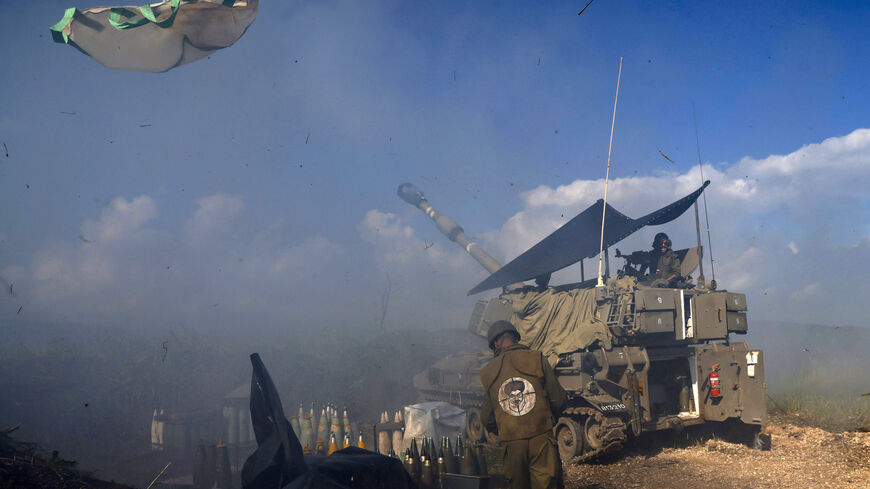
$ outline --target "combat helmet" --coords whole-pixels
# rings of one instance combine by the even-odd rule
[[[518,341],[521,337],[519,333],[513,324],[505,320],[498,320],[490,325],[487,336],[489,348],[492,349],[496,340],[504,333],[510,332],[514,334]]]
[[[670,241],[670,239],[667,234],[663,232],[660,232],[655,235],[653,242],[652,247],[656,249],[660,248],[660,245],[662,241]]]

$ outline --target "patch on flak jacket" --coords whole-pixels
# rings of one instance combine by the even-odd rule
[[[512,377],[505,380],[499,388],[498,394],[498,401],[501,409],[511,416],[522,416],[530,412],[534,407],[536,400],[536,394],[533,387],[529,381],[521,377]]]

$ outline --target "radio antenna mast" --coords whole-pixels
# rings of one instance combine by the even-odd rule
[[[620,61],[615,99],[613,112],[607,163],[607,168],[606,172],[604,196],[602,212],[602,218],[600,244],[599,261],[597,283],[597,287],[604,287],[602,271],[603,263],[603,252],[604,232],[607,198],[607,192],[609,180],[609,172],[611,160],[612,144],[613,135],[615,123],[615,117],[618,98],[619,88],[621,77],[621,70],[624,57],[620,57]]]
[[[709,221],[706,197],[706,192],[702,193],[704,204],[706,226],[706,231],[708,238],[708,246],[710,257],[711,272],[713,281],[715,281],[715,274],[711,235]],[[693,116],[694,126],[695,130],[697,151],[701,181],[704,182],[703,170],[698,133],[697,121],[694,102],[692,102]],[[697,200],[696,202],[696,213],[697,211]],[[696,215],[696,221],[697,219],[697,213]]]

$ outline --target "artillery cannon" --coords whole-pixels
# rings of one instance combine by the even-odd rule
[[[490,323],[505,319],[516,325],[524,344],[543,353],[553,367],[570,400],[554,429],[563,462],[577,462],[620,450],[628,439],[641,433],[717,422],[746,433],[756,447],[769,449],[769,439],[759,433],[767,418],[765,392],[763,353],[742,342],[731,342],[730,335],[747,333],[746,295],[693,283],[690,277],[702,258],[701,247],[679,250],[683,280],[667,283],[647,280],[635,267],[643,256],[615,254],[627,262],[614,276],[606,277],[605,287],[595,287],[596,279],[549,287],[550,273],[598,254],[600,217],[605,211],[604,243],[607,248],[647,225],[659,225],[672,221],[692,205],[709,182],[689,195],[641,218],[631,219],[600,200],[504,267],[470,239],[453,219],[436,211],[418,188],[406,183],[399,186],[399,197],[425,212],[448,239],[457,243],[491,274],[468,294],[501,287],[498,297],[476,302],[467,329],[484,338]],[[480,368],[492,357],[490,352],[446,357],[415,376],[414,383],[423,399],[447,401],[468,409],[467,434],[471,441],[498,441],[480,423],[479,407],[484,393],[479,378]],[[537,278],[537,285],[523,285],[525,281]]]

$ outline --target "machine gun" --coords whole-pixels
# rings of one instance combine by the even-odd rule
[[[616,250],[615,258],[623,258],[625,261],[623,268],[618,271],[618,277],[628,276],[641,278],[645,267],[649,267],[650,253],[643,251],[635,251],[628,255],[622,254],[618,247]]]

